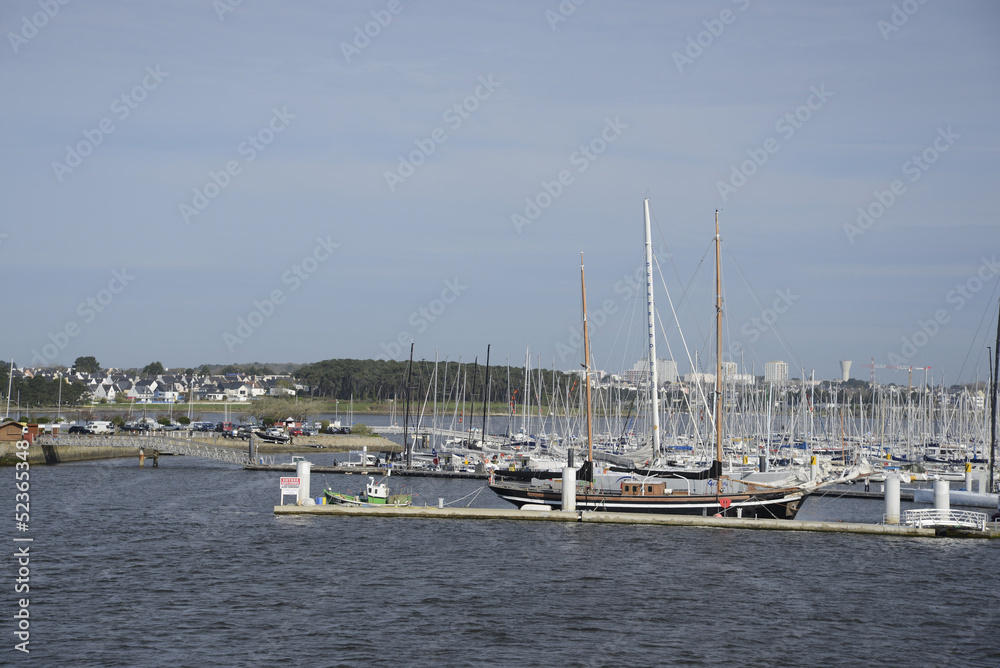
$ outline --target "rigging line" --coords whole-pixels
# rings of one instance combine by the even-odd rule
[[[965,367],[971,354],[972,349],[976,346],[976,342],[986,317],[992,310],[992,304],[996,303],[996,297],[998,289],[1000,289],[1000,281],[998,281],[994,288],[980,321],[969,347],[965,358],[956,379],[956,383],[960,383]],[[984,335],[989,335],[988,332]]]
[[[691,421],[695,443],[699,445],[703,444],[700,431],[696,420],[693,414],[693,407],[687,394],[685,394],[685,403],[688,407],[689,417]],[[667,337],[665,328],[662,321],[657,312],[656,317],[665,341],[665,342],[672,361],[674,358],[671,347]],[[704,392],[699,391],[699,394],[704,398]],[[705,401],[707,408],[707,398]]]
[[[724,244],[728,256],[736,267],[740,275],[751,294],[756,304],[761,309],[761,313],[766,308],[753,287],[750,283],[748,277],[742,269],[732,253],[728,251],[728,245]],[[804,365],[798,356],[794,352],[775,322],[769,325],[774,332],[777,339],[784,349],[794,361],[799,368],[804,367]]]
[[[689,363],[693,369],[694,366],[687,343],[678,321],[676,312],[673,303],[662,276],[662,272],[659,272],[659,263],[654,255],[653,260],[657,267],[657,270],[660,275],[662,285],[676,325]],[[705,402],[706,414],[709,413],[707,401],[700,382],[696,383],[699,388],[699,393]]]
[[[714,249],[714,236],[706,248],[705,252],[699,261],[694,273],[686,286],[683,287],[682,298],[679,311],[683,313],[686,309],[690,302],[691,294],[691,288],[698,276],[706,258]],[[703,345],[707,345],[709,341],[707,336],[702,333],[698,319],[694,318],[695,325],[698,335],[701,337]],[[661,274],[661,282],[662,280],[662,272]]]
[[[676,265],[673,261],[673,256],[669,249],[665,240],[665,237],[661,230],[654,210],[651,210],[651,217],[657,232],[660,237],[662,246],[667,252],[667,256],[674,271],[675,277],[677,280],[677,284],[683,288],[683,284]]]

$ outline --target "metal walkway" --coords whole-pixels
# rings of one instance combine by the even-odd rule
[[[242,450],[226,448],[212,445],[190,439],[155,435],[146,436],[126,435],[84,437],[63,435],[40,435],[36,440],[37,444],[52,445],[62,445],[82,447],[113,447],[141,449],[148,454],[155,450],[165,453],[205,458],[223,462],[244,465],[250,463],[246,447]]]

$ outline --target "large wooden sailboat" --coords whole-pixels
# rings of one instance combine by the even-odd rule
[[[722,393],[721,359],[722,355],[722,314],[719,223],[716,211],[716,320],[717,356],[715,409],[715,460],[702,480],[679,475],[675,478],[629,474],[597,475],[594,470],[590,391],[590,355],[586,311],[586,293],[584,267],[581,255],[581,280],[583,300],[583,322],[587,423],[588,460],[580,471],[580,481],[576,482],[575,505],[576,510],[707,515],[793,519],[808,489],[800,485],[774,487],[723,476]],[[648,198],[644,204],[646,278],[650,356],[650,402],[652,413],[652,441],[654,454],[660,451],[655,345],[652,252]],[[560,479],[527,483],[497,482],[489,486],[497,495],[519,507],[534,505],[562,509],[562,485]]]

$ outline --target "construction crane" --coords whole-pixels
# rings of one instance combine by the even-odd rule
[[[912,388],[912,373],[914,369],[928,371],[932,368],[929,366],[924,367],[908,366],[894,365],[876,364],[873,357],[870,364],[862,366],[871,368],[871,381],[873,388],[875,384],[875,369],[878,368],[898,370],[908,370],[908,390]]]

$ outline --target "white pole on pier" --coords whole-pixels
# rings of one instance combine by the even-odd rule
[[[307,498],[311,500],[310,487],[310,480],[311,462],[305,461],[298,461],[296,467],[296,476],[300,479],[300,483],[297,500],[297,505],[305,505]]]
[[[562,469],[562,491],[561,489],[562,511],[575,512],[576,480],[576,469],[568,466]]]
[[[950,486],[948,480],[937,480],[933,482],[934,498],[934,509],[948,511],[950,508]]]
[[[887,474],[885,482],[885,524],[898,525],[900,518],[900,479],[896,473],[891,472]]]

